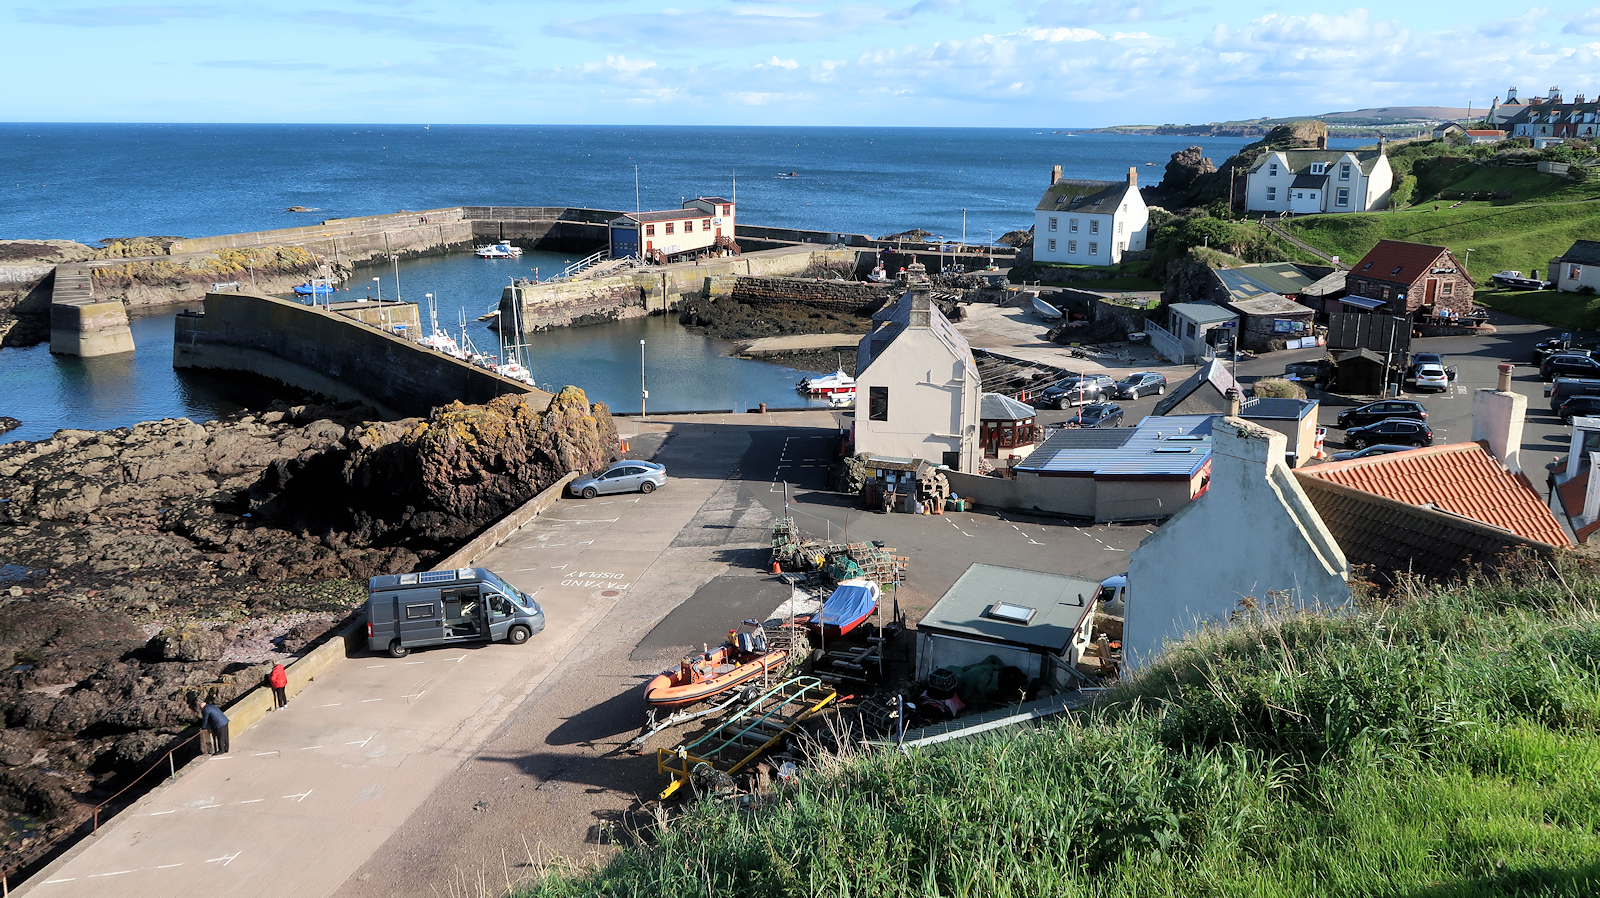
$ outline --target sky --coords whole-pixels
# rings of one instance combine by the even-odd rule
[[[1514,85],[1525,98],[1559,84],[1566,94],[1600,94],[1600,8],[1519,7],[1479,0],[1395,0],[1372,8],[1327,6],[1314,13],[1251,1],[1209,5],[1203,0],[911,0],[882,4],[834,0],[680,0],[679,6],[641,0],[566,2],[383,0],[276,0],[269,4],[152,0],[148,4],[86,5],[70,0],[0,6],[1,61],[0,121],[450,123],[1084,127],[1288,116],[1396,105],[1482,106]]]

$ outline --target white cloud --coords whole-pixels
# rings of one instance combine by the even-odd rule
[[[1029,27],[1020,32],[1020,36],[1028,40],[1050,42],[1076,42],[1098,40],[1104,40],[1103,35],[1091,29],[1083,28],[1039,28]]]
[[[1525,37],[1538,33],[1544,20],[1548,18],[1549,11],[1547,7],[1538,7],[1530,9],[1522,15],[1489,22],[1478,27],[1478,32],[1486,37],[1495,38],[1510,38]]]
[[[1562,29],[1562,33],[1590,36],[1600,35],[1600,7],[1596,7],[1581,12],[1569,13],[1569,21]]]
[[[792,70],[798,67],[798,61],[791,59],[787,60],[781,59],[774,54],[765,64],[771,66]]]
[[[1063,0],[1045,0],[1035,11],[1030,20],[1036,24],[1073,26],[1110,23],[1145,22],[1180,19],[1204,10],[1204,8],[1165,9],[1165,0],[1088,0],[1084,2],[1067,2]]]

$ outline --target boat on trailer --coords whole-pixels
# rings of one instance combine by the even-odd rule
[[[336,291],[331,284],[324,282],[318,282],[314,283],[309,281],[293,287],[293,292],[300,296],[329,296]]]
[[[881,587],[875,581],[864,579],[853,579],[840,582],[823,606],[820,612],[809,619],[807,623],[810,630],[830,639],[846,635],[865,622],[877,608],[881,595]]]
[[[1033,306],[1037,314],[1042,318],[1046,320],[1059,320],[1063,318],[1063,312],[1054,306],[1035,296],[1032,301]]]
[[[764,630],[755,621],[746,621],[739,630],[730,633],[730,640],[714,650],[704,651],[683,658],[678,668],[666,670],[650,681],[645,690],[646,702],[651,709],[676,708],[707,700],[740,687],[783,674],[789,658],[790,647],[769,644]]]

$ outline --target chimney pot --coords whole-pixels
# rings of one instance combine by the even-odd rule
[[[1227,403],[1227,417],[1238,418],[1241,412],[1241,397],[1238,389],[1230,387],[1226,392],[1225,396]]]
[[[1136,167],[1130,166],[1128,170],[1127,179],[1128,186],[1137,188],[1138,184],[1138,171]]]
[[[1052,167],[1052,172],[1050,185],[1053,186],[1062,180],[1062,168],[1059,164]]]
[[[1317,139],[1317,148],[1323,150],[1327,149],[1327,134],[1320,134]]]
[[[1498,371],[1497,392],[1511,392],[1512,372],[1514,368],[1514,363],[1500,363],[1498,366]]]

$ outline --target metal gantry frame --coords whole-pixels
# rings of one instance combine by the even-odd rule
[[[658,795],[664,801],[700,771],[713,771],[728,776],[744,768],[799,725],[835,700],[838,693],[815,677],[803,676],[788,680],[765,693],[757,700],[697,739],[674,749],[657,749],[657,772],[671,776],[672,782]]]

